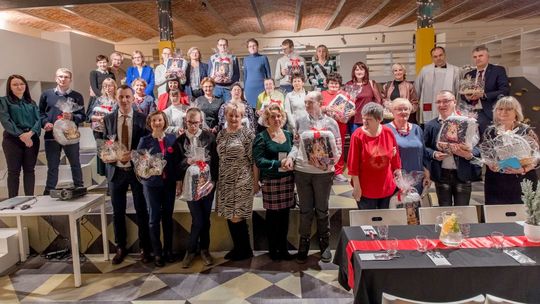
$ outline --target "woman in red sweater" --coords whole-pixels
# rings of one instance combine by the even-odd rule
[[[372,102],[365,105],[362,110],[362,121],[363,125],[352,134],[348,158],[348,162],[349,174],[352,178],[353,186],[353,196],[357,203],[359,209],[387,209],[389,206],[390,199],[396,190],[396,185],[394,181],[394,174],[400,174],[401,164],[397,143],[393,133],[389,128],[381,124],[383,117],[383,109],[382,105]]]
[[[342,84],[342,76],[338,73],[330,73],[326,79],[328,89],[322,92],[323,100],[321,109],[331,117],[335,119],[338,124],[340,132],[342,151],[344,151],[345,137],[347,133],[347,121],[356,114],[355,110],[353,109],[344,113],[336,111],[328,106],[338,95],[341,95],[350,101],[350,96],[345,91],[341,90]],[[344,162],[344,152],[335,166],[335,175],[334,180],[340,182],[347,182],[348,180],[343,174],[345,165]]]

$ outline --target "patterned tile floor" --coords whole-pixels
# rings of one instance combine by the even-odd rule
[[[321,263],[317,251],[311,254],[306,264],[300,265],[293,261],[273,262],[265,252],[257,252],[255,257],[246,261],[236,262],[223,260],[224,253],[215,253],[216,263],[211,267],[204,267],[200,259],[196,259],[192,269],[182,269],[179,262],[156,268],[151,264],[143,264],[129,257],[122,264],[115,266],[108,261],[103,261],[101,255],[88,255],[82,266],[82,275],[83,285],[79,288],[74,288],[71,263],[68,261],[52,262],[39,257],[34,257],[18,267],[11,275],[0,277],[0,303],[34,303],[38,302],[67,303],[136,303],[140,304],[177,303],[207,304],[216,303],[251,303],[255,304],[272,303],[306,303],[311,304],[334,303],[353,303],[352,294],[344,290],[337,281],[337,265]]]

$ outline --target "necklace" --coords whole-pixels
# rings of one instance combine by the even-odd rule
[[[406,122],[406,127],[405,129],[401,128],[401,129],[397,127],[397,126],[393,120],[392,123],[394,127],[400,136],[401,136],[405,137],[409,135],[410,131],[410,126],[408,122]]]

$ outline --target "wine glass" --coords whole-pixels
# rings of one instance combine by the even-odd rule
[[[387,238],[387,240],[382,242],[387,244],[385,245],[386,249],[386,250],[390,258],[392,258],[396,257],[398,250],[398,242],[397,238],[396,238],[390,237],[392,238]]]
[[[504,239],[504,235],[502,232],[494,231],[491,234],[491,238],[493,245],[496,249],[502,249],[503,247]]]
[[[388,238],[388,233],[389,229],[388,225],[378,225],[380,226],[376,226],[377,232],[380,239],[384,239],[383,240]]]
[[[417,251],[423,253],[427,251],[428,243],[428,237],[423,235],[417,235],[415,239],[417,244]]]

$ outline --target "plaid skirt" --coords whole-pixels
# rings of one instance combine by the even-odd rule
[[[293,207],[295,203],[294,194],[294,175],[284,177],[275,179],[264,179],[262,187],[263,205],[264,209],[276,210]]]

